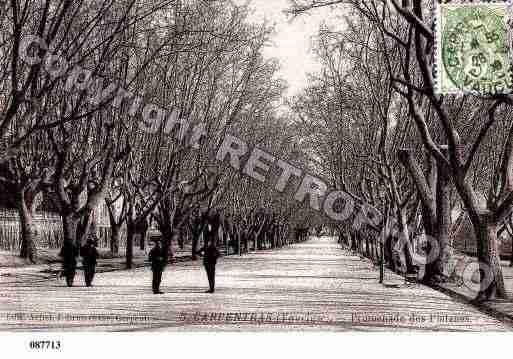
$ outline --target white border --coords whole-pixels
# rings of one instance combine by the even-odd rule
[[[161,357],[175,359],[206,358],[269,359],[273,358],[290,359],[307,358],[312,359],[337,358],[399,358],[432,359],[435,355],[444,358],[486,358],[499,355],[510,358],[512,334],[453,334],[445,333],[413,335],[409,333],[391,334],[376,333],[348,334],[333,333],[259,334],[208,333],[200,334],[162,334],[158,333],[128,334],[50,334],[39,333],[35,334],[8,334],[0,337],[3,358],[23,358],[27,357],[48,358],[60,357],[77,359],[86,358],[99,358],[126,359],[130,358],[145,359]],[[40,339],[55,338],[61,341],[62,349],[58,351],[31,351],[27,349],[31,338]]]

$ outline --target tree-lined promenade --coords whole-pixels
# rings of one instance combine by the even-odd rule
[[[149,3],[135,0],[123,4],[113,1],[74,2],[64,0],[55,5],[49,2],[16,1],[5,4],[0,21],[9,31],[2,33],[1,54],[2,97],[0,97],[2,141],[0,172],[2,204],[17,209],[21,234],[20,256],[31,262],[37,262],[38,229],[34,222],[35,211],[51,211],[59,214],[62,220],[64,262],[73,270],[80,249],[93,234],[99,207],[106,207],[110,226],[110,251],[113,256],[119,255],[119,246],[125,247],[126,267],[132,268],[134,245],[144,247],[150,227],[157,229],[165,243],[191,241],[194,259],[207,229],[215,231],[217,243],[242,253],[251,245],[258,248],[276,247],[305,236],[308,206],[294,201],[289,195],[296,184],[283,188],[281,197],[225,164],[216,162],[215,153],[228,132],[235,134],[252,147],[263,147],[302,168],[303,155],[294,151],[298,141],[287,138],[293,123],[275,112],[286,85],[276,77],[277,61],[262,58],[262,51],[270,38],[272,28],[263,24],[253,24],[248,21],[248,7],[235,5],[228,1],[205,2],[159,1]]]
[[[179,330],[313,330],[346,331],[420,330],[424,331],[445,330],[478,331],[510,329],[507,325],[426,286],[405,286],[402,278],[388,271],[385,287],[377,282],[379,271],[368,262],[342,249],[335,238],[321,237],[278,250],[264,250],[241,257],[235,256],[221,258],[218,267],[218,277],[215,295],[204,293],[207,277],[196,262],[183,262],[167,268],[164,273],[161,287],[166,294],[158,296],[151,294],[150,271],[148,267],[130,271],[118,271],[99,274],[94,287],[83,287],[81,277],[76,287],[68,288],[59,280],[35,282],[28,279],[9,284],[2,280],[0,286],[3,294],[0,300],[1,330],[17,330],[40,329],[100,331],[111,330]]]
[[[279,63],[262,55],[272,39],[273,25],[250,22],[250,7],[227,1],[136,0],[52,1],[13,0],[2,4],[0,20],[0,82],[0,205],[16,210],[21,240],[16,254],[28,263],[37,263],[41,233],[33,220],[39,211],[57,213],[62,234],[61,255],[65,271],[73,277],[79,257],[93,264],[95,259],[80,255],[84,246],[95,236],[97,218],[105,207],[109,228],[108,255],[123,258],[126,269],[134,268],[134,250],[145,251],[150,234],[161,238],[166,256],[173,257],[171,246],[187,247],[194,261],[208,236],[227,253],[242,255],[252,249],[275,249],[306,240],[309,234],[319,234],[325,229],[336,233],[339,242],[392,270],[434,286],[454,281],[451,263],[459,235],[468,236],[474,244],[481,286],[475,297],[478,302],[507,298],[501,255],[510,254],[501,249],[501,241],[511,246],[513,231],[513,125],[509,109],[513,102],[511,95],[439,95],[432,73],[436,56],[433,4],[420,1],[291,0],[288,12],[294,18],[328,5],[344,11],[344,28],[321,28],[314,41],[314,50],[322,68],[299,95],[285,98],[286,83],[278,77]]]
[[[322,71],[312,77],[311,83],[293,102],[293,107],[301,119],[303,133],[315,158],[321,158],[324,175],[333,185],[374,206],[383,213],[384,219],[378,231],[337,224],[341,240],[366,251],[366,255],[377,262],[383,256],[390,268],[408,273],[423,272],[422,281],[435,285],[452,280],[451,265],[456,239],[466,237],[476,245],[472,254],[478,258],[481,287],[475,298],[477,302],[507,298],[500,255],[508,255],[511,262],[513,186],[513,127],[511,117],[512,96],[507,93],[478,94],[458,89],[457,94],[440,93],[435,76],[443,72],[442,64],[434,71],[443,44],[434,22],[441,24],[443,14],[434,11],[435,7],[449,2],[423,1],[291,0],[290,15],[299,16],[327,6],[345,13],[347,21],[344,26],[323,27],[315,40],[315,51],[322,65]],[[478,41],[479,31],[473,28],[467,32],[477,56],[486,43]],[[472,15],[472,6],[479,6],[479,14],[490,13],[486,3],[469,5],[452,3]],[[504,18],[494,15],[481,21],[497,20],[503,27],[492,30],[510,32]],[[384,229],[384,254],[380,255],[378,233]],[[392,222],[396,236],[391,236],[386,224]],[[474,56],[459,56],[462,61],[474,61]],[[497,55],[509,50],[505,41]],[[415,260],[418,253],[428,260]],[[500,12],[507,11],[502,3]],[[506,79],[509,70],[504,68]]]

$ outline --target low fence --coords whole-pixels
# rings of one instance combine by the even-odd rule
[[[477,241],[475,236],[473,232],[470,228],[464,228],[455,238],[451,240],[451,247],[460,252],[475,256],[477,253]],[[498,237],[499,252],[502,256],[506,257],[510,257],[512,253],[512,238],[505,232],[499,239]]]
[[[63,237],[62,218],[57,214],[45,212],[46,213],[37,213],[34,217],[34,223],[37,229],[36,244],[36,248],[41,249],[58,249],[62,247]],[[18,214],[15,210],[5,209],[0,209],[0,250],[18,252],[21,247],[21,228]],[[96,226],[99,248],[110,248],[111,229],[110,226],[103,224]],[[121,229],[119,248],[122,252],[126,246],[126,228],[124,225]],[[247,242],[247,249],[256,249],[257,246],[254,239]],[[259,244],[260,249],[271,248],[271,244],[264,241]],[[192,237],[187,235],[183,242],[183,245],[192,243]],[[281,245],[286,245],[296,242],[291,237]],[[148,234],[158,234],[158,231],[153,226]],[[140,246],[137,238],[134,242],[134,246]],[[288,234],[292,236],[293,232]],[[307,239],[307,235],[303,240]]]
[[[34,218],[34,223],[37,229],[36,248],[57,249],[61,247],[63,242],[63,237],[62,220],[58,214],[46,213],[37,213]],[[21,231],[18,213],[16,211],[7,209],[0,209],[0,250],[9,251],[18,251],[21,247]],[[111,229],[107,226],[97,226],[97,234],[99,241],[99,247],[107,248],[110,244],[110,239]],[[121,233],[121,238],[124,238],[124,233]]]
[[[50,213],[37,213],[34,218],[34,222],[38,232],[36,244],[37,248],[57,248],[61,246],[63,239],[62,222],[60,216]],[[20,249],[21,245],[21,231],[19,217],[16,211],[7,209],[0,209],[0,250],[16,251]]]

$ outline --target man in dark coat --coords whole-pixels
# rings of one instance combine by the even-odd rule
[[[149,255],[149,260],[151,263],[151,268],[153,273],[152,288],[154,294],[164,294],[160,290],[160,286],[162,278],[162,274],[165,267],[167,263],[167,254],[161,243],[161,240],[157,238],[153,240],[155,243],[154,247],[150,250]]]
[[[96,263],[97,265],[98,252],[96,248],[96,242],[93,238],[89,238],[85,246],[81,247],[82,265],[83,263],[85,282],[87,287],[91,287],[95,273]]]
[[[63,246],[59,254],[63,259],[61,276],[63,276],[66,278],[66,282],[68,287],[72,287],[76,271],[77,262],[76,258],[79,253],[78,246],[73,242],[69,241],[65,241]]]
[[[217,259],[220,255],[220,254],[216,247],[215,240],[215,236],[213,232],[208,232],[206,239],[206,245],[201,251],[203,255],[203,263],[206,271],[209,284],[209,289],[206,293],[214,293],[215,289],[215,270]]]

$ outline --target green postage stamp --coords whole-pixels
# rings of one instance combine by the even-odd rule
[[[456,94],[471,93],[479,95],[489,95],[511,93],[513,88],[512,83],[509,22],[510,3],[505,1],[486,2],[482,1],[473,2],[459,1],[451,1],[437,4],[436,9],[436,76],[437,92],[441,94]]]

